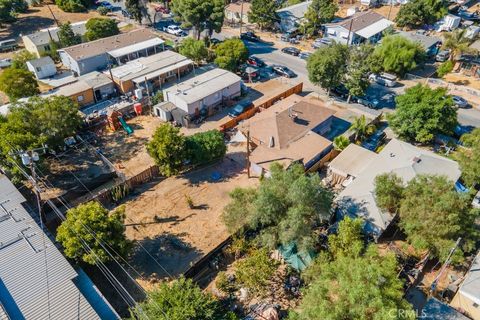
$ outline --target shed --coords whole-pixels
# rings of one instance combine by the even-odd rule
[[[28,70],[32,72],[35,76],[38,79],[42,79],[47,78],[53,76],[57,73],[57,70],[54,61],[48,56],[46,56],[41,58],[28,61],[26,63]]]

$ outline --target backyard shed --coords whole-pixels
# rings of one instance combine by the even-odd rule
[[[28,61],[26,63],[28,70],[32,72],[35,75],[36,79],[42,79],[50,77],[56,74],[57,70],[54,61],[48,56],[46,56],[41,58]]]

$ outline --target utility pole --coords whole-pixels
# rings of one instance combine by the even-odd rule
[[[56,26],[59,27],[59,25],[58,21],[55,16],[52,10],[51,9],[51,8],[47,2],[46,6],[47,4],[47,7],[49,10],[52,16],[54,21],[55,21]]]
[[[247,169],[247,175],[249,179],[250,177],[250,159],[249,161],[250,154],[250,150],[249,146],[250,140],[250,133],[248,129],[247,134],[247,155],[246,159]]]
[[[435,278],[430,287],[430,295],[434,295],[433,294],[436,290],[436,289],[438,282],[448,266],[450,264],[452,256],[456,250],[459,246],[462,239],[463,238],[459,237],[456,242],[454,246],[450,251],[448,256],[440,271],[436,277]]]
[[[244,0],[241,0],[241,6],[240,21],[240,37],[242,33],[243,17],[243,10]]]
[[[353,23],[353,16],[350,21],[349,30],[347,41],[347,46],[350,45],[350,39]]]

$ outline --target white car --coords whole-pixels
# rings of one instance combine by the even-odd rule
[[[164,31],[170,34],[172,34],[178,36],[182,35],[184,32],[181,28],[176,25],[170,25],[166,27],[164,27]]]
[[[382,73],[378,75],[376,74],[370,74],[369,79],[371,82],[375,82],[386,87],[395,87],[397,84],[397,77],[393,75],[386,73]]]

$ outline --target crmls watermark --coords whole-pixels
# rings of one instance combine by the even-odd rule
[[[422,309],[422,311],[418,311],[409,309],[391,309],[388,313],[389,318],[392,319],[424,319],[428,316],[427,315]]]

